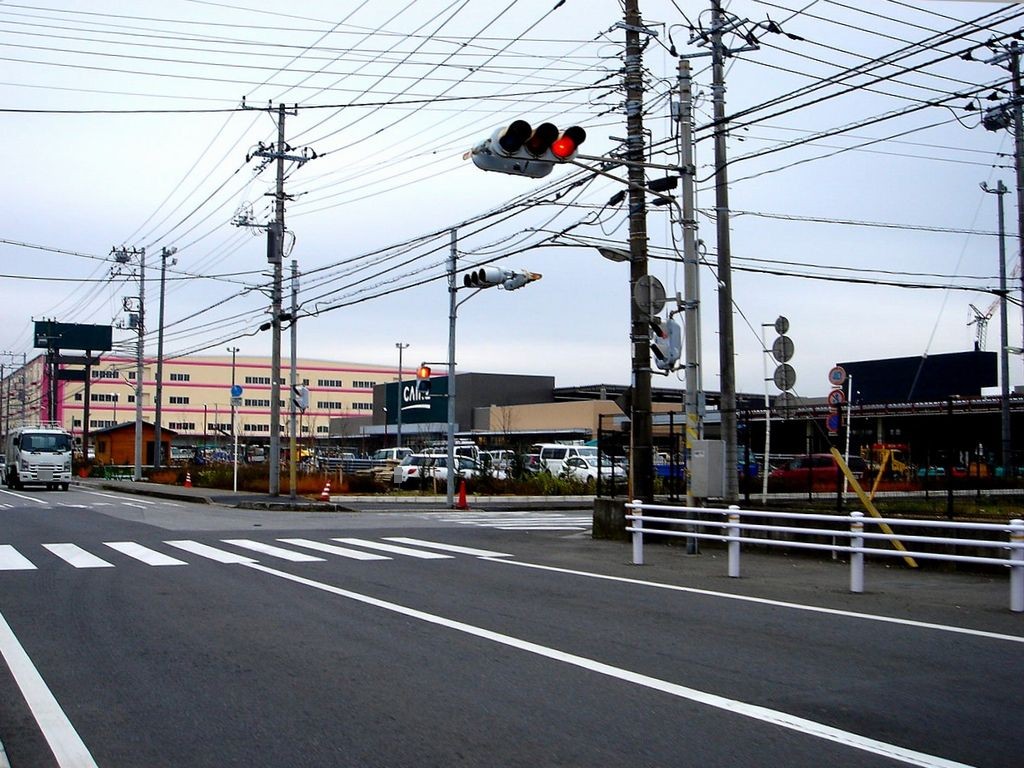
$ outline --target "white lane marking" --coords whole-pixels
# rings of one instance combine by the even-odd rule
[[[0,545],[0,570],[32,570],[37,569],[35,565],[22,555],[11,545]]]
[[[130,557],[152,566],[164,566],[187,565],[186,562],[138,544],[134,542],[104,542],[105,545]]]
[[[405,544],[461,554],[479,557],[501,558],[514,557],[512,554],[504,553],[453,545],[406,537],[385,537],[387,541],[392,541],[401,544]]]
[[[6,489],[0,488],[0,493],[6,494],[21,499],[33,502],[44,506],[48,505],[48,501],[17,493]]]
[[[965,764],[904,748],[773,709],[743,702],[670,682],[497,632],[408,607],[273,569],[257,563],[250,563],[247,567],[306,586],[358,602],[523,651],[693,702],[784,728],[798,733],[878,755],[921,768],[968,768]],[[514,562],[506,560],[496,560],[492,562]]]
[[[324,562],[323,558],[278,547],[257,541],[244,539],[227,539],[222,541],[228,544],[292,562]]]
[[[92,756],[20,643],[4,617],[0,613],[0,651],[58,764],[62,768],[98,768]]]
[[[130,502],[122,502],[121,505],[135,508],[140,509],[146,509],[146,506]]]
[[[444,554],[419,550],[367,540],[356,538],[335,538],[334,541],[355,546],[359,546],[370,549],[378,550],[421,559],[451,559],[452,556]]]
[[[46,549],[76,568],[101,568],[114,567],[112,564],[88,552],[77,545],[69,543],[42,544],[42,546]]]
[[[367,552],[360,551],[301,538],[284,538],[279,541],[297,546],[304,547],[311,549],[346,558],[364,561],[375,560],[392,560],[388,556]]]
[[[83,491],[87,494],[107,498],[115,499],[124,503],[124,495],[117,495],[93,491]],[[139,503],[149,505],[154,505],[159,502],[137,499],[135,500]]]
[[[165,541],[166,544],[217,562],[231,564],[250,564],[258,562],[250,558],[225,551],[191,540],[178,540],[174,541]]]
[[[541,525],[525,526],[517,526],[496,525],[488,526],[498,530],[515,531],[574,531],[585,530],[580,526],[556,526],[552,525],[546,526]]]
[[[1024,644],[1024,637],[973,629],[843,610],[812,606],[775,600],[635,579],[517,561],[494,559],[493,562],[509,564],[539,570],[681,592],[803,611],[919,628]]]

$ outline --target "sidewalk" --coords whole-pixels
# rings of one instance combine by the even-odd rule
[[[210,488],[176,486],[146,482],[104,480],[100,478],[74,478],[73,483],[81,486],[200,504],[213,504],[243,509],[352,512],[364,511],[372,509],[377,511],[432,508],[447,509],[447,495],[332,495],[329,502],[301,495],[293,502],[287,493],[274,498],[266,494]],[[593,496],[471,496],[467,499],[471,509],[531,510],[540,508],[554,510],[593,510]]]

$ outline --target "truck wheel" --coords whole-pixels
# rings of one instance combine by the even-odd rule
[[[67,492],[69,489],[70,484],[68,483],[64,483],[60,484],[60,489],[63,491]]]

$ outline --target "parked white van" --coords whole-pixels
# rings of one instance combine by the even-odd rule
[[[566,459],[572,457],[597,458],[599,454],[597,447],[579,444],[540,443],[532,445],[529,450],[529,454],[537,454],[542,468],[556,476],[562,474]],[[611,460],[606,456],[601,456],[602,466],[607,462],[610,473],[612,464]]]

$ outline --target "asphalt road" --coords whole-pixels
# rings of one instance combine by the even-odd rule
[[[869,569],[867,595],[849,595],[842,564],[784,557],[744,557],[745,579],[726,579],[724,558],[711,550],[689,558],[677,548],[648,548],[649,566],[630,566],[628,544],[590,540],[585,516],[570,512],[291,513],[243,510],[133,497],[83,488],[66,492],[0,492],[0,735],[12,768],[148,766],[952,766],[1017,766],[1024,750],[1024,618],[1008,612],[1006,577]]]

